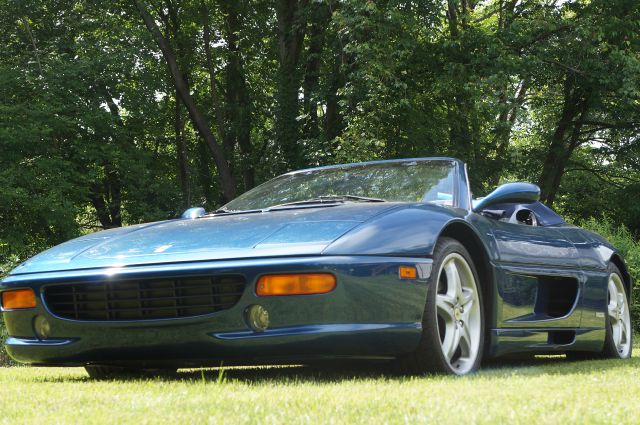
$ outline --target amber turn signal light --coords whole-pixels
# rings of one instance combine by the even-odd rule
[[[328,293],[335,289],[336,285],[336,279],[334,275],[327,273],[304,273],[302,274],[285,274],[267,275],[260,277],[256,286],[256,295],[261,296],[302,295],[319,294]]]
[[[410,266],[400,266],[399,269],[399,275],[400,279],[416,279],[417,277],[417,271],[416,267]]]
[[[36,307],[36,299],[34,291],[31,289],[20,289],[18,290],[11,290],[2,292],[2,305],[3,309],[7,310],[16,309],[23,309],[32,308]]]

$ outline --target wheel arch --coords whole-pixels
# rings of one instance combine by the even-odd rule
[[[632,288],[632,281],[631,276],[622,258],[618,253],[613,253],[609,261],[614,264],[615,264],[622,274],[623,281],[627,295],[629,299],[629,303],[633,299],[631,294]]]

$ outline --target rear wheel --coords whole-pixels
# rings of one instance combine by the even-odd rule
[[[84,367],[85,369],[91,379],[101,379],[136,378],[166,376],[170,376],[176,373],[178,369],[147,369],[131,367],[110,366],[96,365],[89,365]]]
[[[604,347],[601,355],[606,358],[630,358],[632,350],[632,339],[631,322],[629,306],[629,300],[620,271],[614,264],[611,264],[608,282],[608,287],[606,321],[606,331]]]
[[[418,349],[404,360],[406,367],[410,373],[431,373],[463,375],[477,370],[480,366],[484,344],[484,319],[481,294],[476,269],[469,254],[462,244],[451,238],[444,237],[439,240],[434,251],[434,259],[431,284],[429,289],[422,322],[423,330],[422,336]]]
[[[623,359],[631,357],[632,349],[632,335],[629,305],[629,298],[624,283],[621,272],[615,264],[610,263],[609,268],[609,276],[607,286],[607,310],[605,314],[605,339],[603,348],[601,352],[566,352],[567,358],[573,360],[583,360],[601,358],[616,358]]]

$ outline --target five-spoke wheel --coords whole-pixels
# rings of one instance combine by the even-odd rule
[[[628,358],[631,354],[631,343],[632,339],[631,322],[628,299],[622,278],[618,269],[615,265],[608,279],[607,330],[604,351],[605,357],[611,357]]]
[[[432,271],[422,323],[422,335],[418,350],[402,359],[406,370],[412,373],[437,373],[462,375],[478,370],[481,361],[484,344],[484,319],[481,288],[473,260],[464,246],[453,238],[441,237],[434,250]]]
[[[583,359],[604,358],[616,358],[623,359],[631,357],[632,347],[632,330],[629,306],[629,298],[621,272],[615,264],[609,263],[609,276],[607,282],[607,300],[605,316],[605,337],[603,349],[599,352],[568,351],[566,354],[569,359],[579,360]]]
[[[467,260],[460,253],[452,252],[444,258],[439,272],[436,299],[436,318],[442,352],[452,370],[461,375],[472,370],[478,355],[482,329],[480,304],[478,297],[478,287],[475,277]]]

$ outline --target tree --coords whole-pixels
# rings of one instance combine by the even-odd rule
[[[236,193],[235,180],[233,176],[226,156],[224,151],[215,137],[210,127],[206,117],[197,106],[191,94],[183,73],[180,71],[175,54],[168,41],[162,33],[154,20],[147,10],[147,6],[142,0],[136,0],[135,4],[140,13],[145,24],[161,50],[174,81],[176,89],[182,101],[187,109],[194,126],[205,141],[210,149],[217,167],[224,200],[230,200],[234,198]]]

